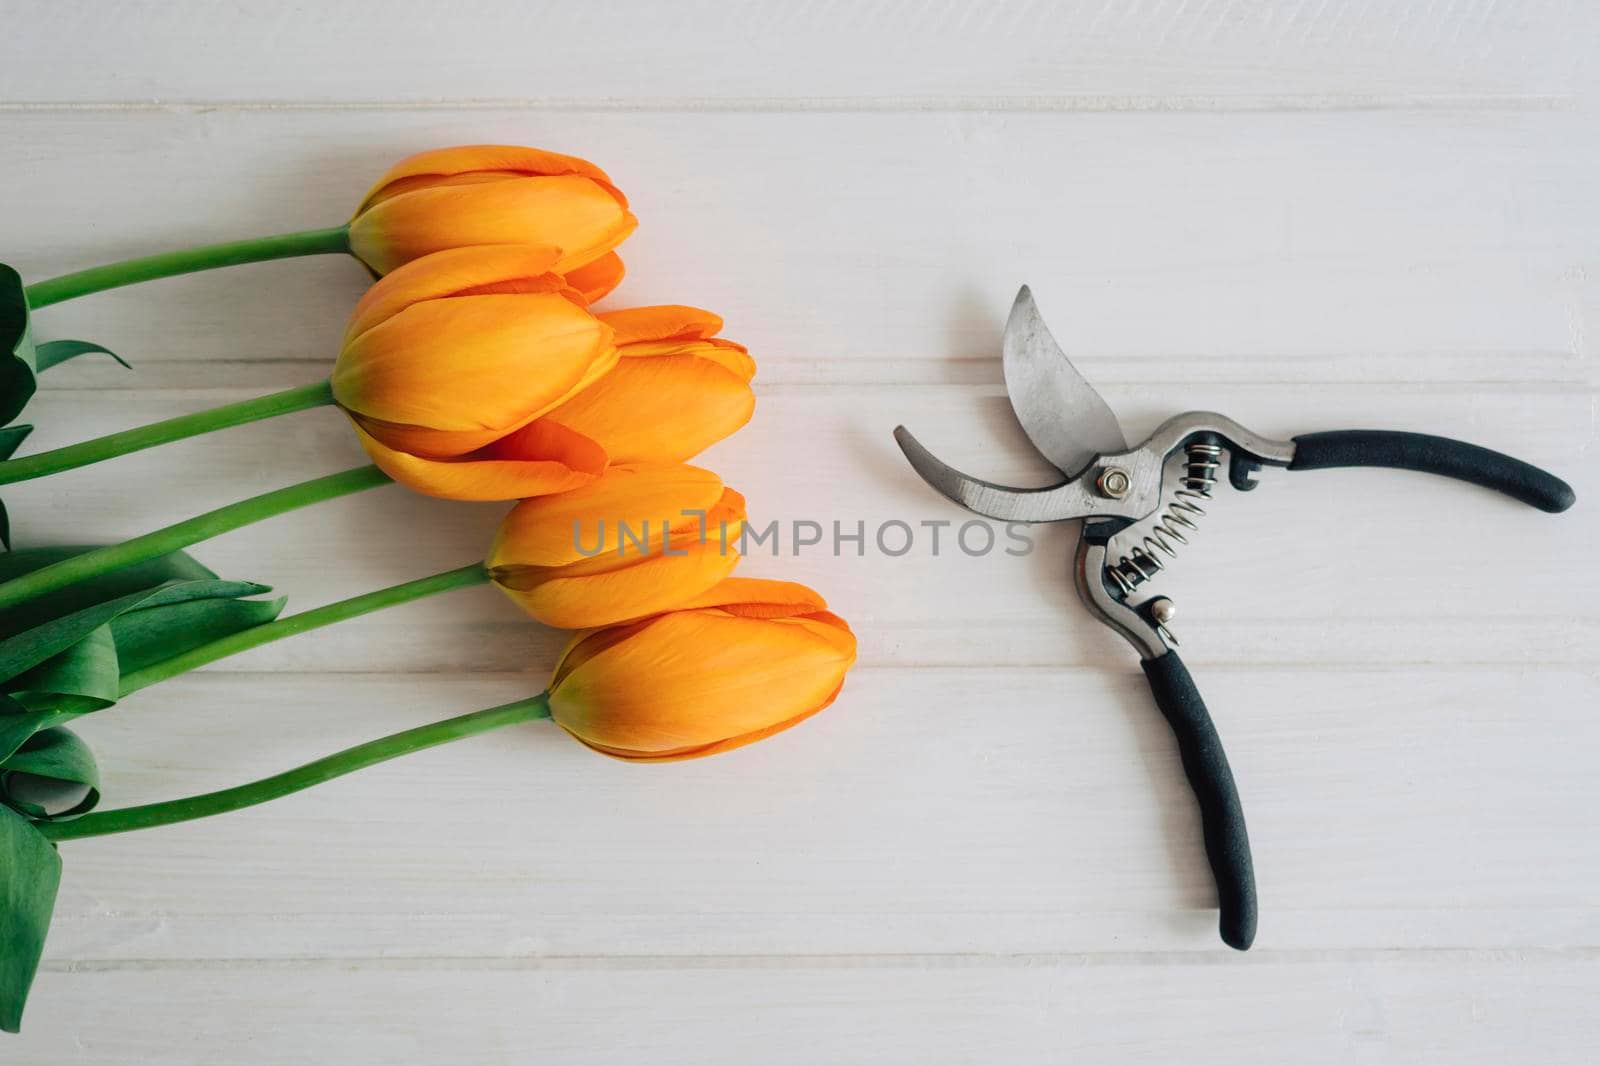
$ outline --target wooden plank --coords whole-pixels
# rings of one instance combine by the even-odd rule
[[[1263,957],[1134,964],[1122,959],[772,962],[733,960],[685,970],[644,961],[617,966],[583,963],[518,968],[310,965],[263,969],[187,965],[154,975],[141,971],[43,973],[25,1032],[10,1042],[10,1060],[28,1065],[70,1061],[88,1066],[154,1060],[178,1066],[226,1061],[295,1065],[314,1055],[342,1062],[388,1062],[438,1057],[468,1066],[537,1061],[585,1064],[649,1061],[663,1064],[869,1062],[955,1064],[1002,1061],[1075,1062],[1230,1064],[1244,1059],[1333,1065],[1357,1061],[1435,1061],[1492,1066],[1523,1059],[1534,1046],[1540,1062],[1558,1066],[1587,1064],[1600,1031],[1591,1009],[1596,962],[1584,955],[1475,954],[1377,955],[1347,959],[1277,960]]]
[[[108,960],[267,958],[866,955],[1217,951],[1216,915],[1194,809],[1174,749],[1130,655],[1084,670],[858,669],[836,706],[798,730],[723,758],[648,768],[600,758],[543,724],[410,757],[252,811],[172,828],[62,845],[67,871],[47,956],[59,965]],[[1477,668],[1309,669],[1215,667],[1195,672],[1223,732],[1249,817],[1264,910],[1258,946],[1265,951],[1600,946],[1600,912],[1591,888],[1600,848],[1589,828],[1597,679],[1592,671]],[[507,701],[540,685],[534,680],[271,675],[176,680],[82,723],[105,764],[107,806],[153,801],[245,781],[425,720]]]
[[[955,101],[974,106],[1045,104],[1103,107],[1368,106],[1445,97],[1512,99],[1565,94],[1587,79],[1584,44],[1595,31],[1594,8],[1575,0],[1537,0],[1510,5],[1458,0],[1422,5],[1374,5],[1355,0],[1327,0],[1321,4],[1080,0],[976,5],[965,2],[742,4],[736,10],[705,0],[661,6],[640,0],[596,6],[464,0],[444,8],[418,0],[346,0],[316,13],[237,2],[20,3],[9,4],[10,26],[26,40],[0,75],[0,99],[11,101],[415,102],[481,100],[768,106],[914,106]]]
[[[9,261],[31,279],[184,244],[337,223],[390,161],[422,147],[479,140],[536,142],[603,162],[632,195],[642,228],[624,248],[631,276],[611,303],[688,302],[716,309],[761,358],[764,383],[996,383],[997,334],[1018,283],[1030,282],[1070,351],[1100,383],[1222,382],[1587,384],[1595,380],[1583,326],[1597,292],[1589,265],[1600,227],[1590,200],[1600,147],[1583,113],[1246,115],[854,114],[634,114],[424,110],[369,112],[136,112],[0,113],[0,133],[19,150],[0,212]],[[116,347],[163,386],[258,381],[266,368],[293,382],[322,370],[365,276],[352,262],[331,258],[248,267],[106,294],[40,313],[42,336],[91,336]],[[86,361],[51,374],[52,382],[124,385],[127,375]]]

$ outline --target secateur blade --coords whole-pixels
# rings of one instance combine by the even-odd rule
[[[1121,501],[1104,500],[1096,496],[1085,479],[1079,478],[1040,488],[1020,488],[987,481],[966,474],[935,457],[903,425],[896,427],[893,436],[910,463],[922,479],[947,498],[979,515],[1007,522],[1050,522],[1071,520],[1101,514],[1136,517],[1148,509],[1147,493],[1133,494]]]
[[[917,474],[945,497],[980,515],[1005,521],[1038,522],[1062,521],[1108,513],[1133,518],[1147,512],[1145,492],[1119,506],[1092,494],[1080,475],[1100,456],[1125,454],[1130,451],[1115,414],[1070,362],[1045,325],[1027,285],[1017,295],[1005,329],[1003,357],[1008,396],[1021,425],[1036,449],[1064,475],[1062,483],[1035,489],[1008,486],[973,477],[936,458],[903,425],[896,428],[894,437]]]
[[[1073,477],[1087,468],[1097,455],[1121,453],[1129,448],[1115,413],[1070,361],[1048,329],[1027,285],[1020,287],[1004,330],[1003,363],[1008,396],[1012,407],[1027,436],[1041,454],[1065,474]]]
[[[979,514],[1002,520],[1016,520],[1015,511],[1020,497],[1031,492],[1048,491],[1022,489],[983,480],[967,474],[943,462],[922,445],[904,425],[894,429],[894,438],[913,468],[923,480],[945,497]]]

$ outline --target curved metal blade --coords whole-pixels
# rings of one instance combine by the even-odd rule
[[[1084,517],[1101,512],[1107,501],[1092,498],[1086,486],[1072,481],[1036,489],[1022,489],[990,482],[967,475],[936,458],[902,425],[894,430],[894,437],[914,469],[927,483],[949,499],[978,514],[1003,521],[1032,522],[1058,521]]]
[[[1070,478],[1087,468],[1096,455],[1122,453],[1129,449],[1122,430],[1111,408],[1069,361],[1045,325],[1028,286],[1023,285],[1017,295],[1005,329],[1003,348],[1004,375],[1011,405],[1027,435],[1039,452]]]

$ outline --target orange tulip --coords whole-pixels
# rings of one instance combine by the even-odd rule
[[[782,731],[827,707],[837,695],[856,654],[856,641],[846,622],[826,610],[824,599],[803,585],[775,581],[730,578],[675,610],[628,624],[579,633],[565,649],[555,669],[550,688],[551,717],[576,738],[599,752],[634,761],[666,761],[699,757],[737,748]]]
[[[588,292],[621,279],[620,259],[609,255],[637,225],[625,198],[602,170],[585,160],[526,147],[480,144],[428,151],[403,159],[382,176],[365,197],[349,225],[349,245],[353,253],[378,274],[385,274],[405,263],[440,250],[480,245],[533,244],[562,249],[558,272],[565,273],[596,264],[576,287]]]
[[[736,431],[750,419],[755,401],[750,385],[756,366],[743,346],[715,336],[723,324],[719,316],[696,308],[680,306],[655,306],[604,313],[597,316],[614,330],[621,358],[606,375],[548,414],[545,419],[587,436],[603,447],[614,462],[682,462]]]
[[[356,305],[331,380],[334,398],[352,418],[368,455],[385,473],[419,491],[452,499],[493,500],[521,498],[563,491],[591,481],[604,470],[608,457],[592,440],[557,424],[534,422],[607,372],[618,358],[611,328],[589,313],[583,300],[555,270],[561,254],[550,248],[502,245],[446,250],[409,263],[378,281]]]
[[[522,501],[504,519],[486,560],[491,578],[533,617],[551,626],[572,629],[609,625],[668,610],[699,595],[726,577],[738,562],[737,544],[745,517],[745,500],[710,471],[679,464],[629,464],[613,466],[594,482],[557,495]]]

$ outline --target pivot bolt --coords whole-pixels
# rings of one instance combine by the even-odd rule
[[[1153,620],[1159,625],[1165,626],[1176,616],[1176,605],[1169,599],[1165,597],[1158,597],[1150,602],[1148,609]]]
[[[1105,467],[1100,470],[1096,482],[1097,491],[1104,497],[1115,500],[1120,500],[1127,496],[1131,488],[1131,478],[1127,471],[1118,467]]]

